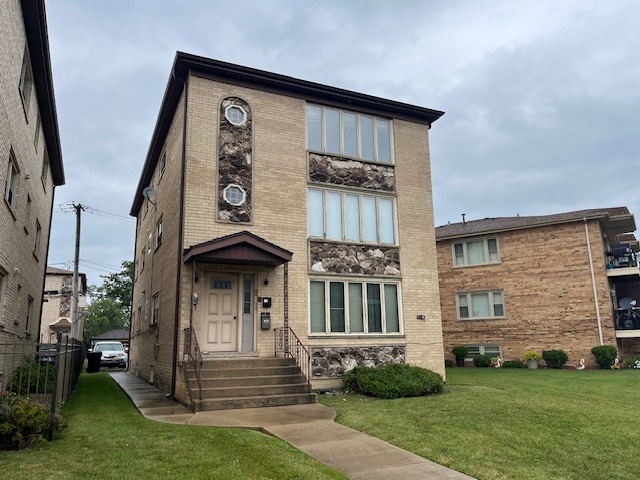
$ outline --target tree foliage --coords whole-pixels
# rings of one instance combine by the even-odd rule
[[[103,280],[102,285],[88,287],[91,302],[85,310],[85,317],[83,339],[84,343],[88,345],[91,338],[114,329],[128,328],[131,310],[133,279],[133,261],[122,261],[122,271],[106,275],[100,275]]]

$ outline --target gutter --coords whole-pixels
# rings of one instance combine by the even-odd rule
[[[598,303],[598,298],[593,263],[589,233],[588,225],[586,216],[583,219],[585,227],[585,232],[588,254],[590,270],[595,305],[599,338],[600,345],[604,345],[603,337],[602,326]]]

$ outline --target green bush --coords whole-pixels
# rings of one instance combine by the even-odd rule
[[[52,393],[55,373],[55,365],[43,365],[29,357],[26,357],[23,365],[15,369],[11,380],[7,386],[6,390],[17,394],[38,393]]]
[[[625,368],[634,369],[640,369],[640,354],[637,354],[632,356],[624,361],[625,365]]]
[[[0,394],[0,450],[13,450],[22,449],[36,444],[45,442],[44,433],[51,428],[55,435],[66,425],[59,414],[51,415],[46,407],[42,405],[12,393],[8,394]]]
[[[504,361],[502,365],[503,368],[525,368],[526,366],[521,360],[517,359],[515,360]]]
[[[553,369],[562,369],[564,364],[568,361],[568,355],[563,350],[557,349],[559,350],[553,350],[543,351],[542,356],[545,362],[547,367]]]
[[[452,348],[452,352],[456,358],[464,358],[467,356],[468,352],[468,348],[462,345],[457,345]]]
[[[491,363],[491,358],[486,355],[480,354],[473,357],[473,362],[474,366],[479,367],[488,367]]]
[[[438,393],[443,389],[443,380],[440,375],[427,369],[406,364],[387,364],[376,368],[359,366],[351,370],[345,375],[343,380],[345,388],[367,395],[386,399],[419,396]]]
[[[597,364],[603,369],[609,369],[613,363],[617,355],[617,351],[616,347],[609,345],[602,345],[591,348],[591,353],[595,356]]]

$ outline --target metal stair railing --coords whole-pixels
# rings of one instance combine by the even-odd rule
[[[184,328],[184,354],[186,354],[194,369],[199,392],[199,400],[202,400],[202,394],[201,371],[203,360],[202,354],[198,343],[195,331],[192,327]],[[189,387],[188,389],[189,393],[191,390]]]
[[[302,343],[290,327],[280,327],[274,329],[275,339],[275,348],[274,357],[281,353],[286,358],[293,358],[300,369],[309,387],[311,387],[310,378],[310,355],[308,350]]]

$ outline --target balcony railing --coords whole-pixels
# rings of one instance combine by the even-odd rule
[[[630,309],[620,309],[616,311],[616,330],[640,330],[640,308],[634,308]]]

